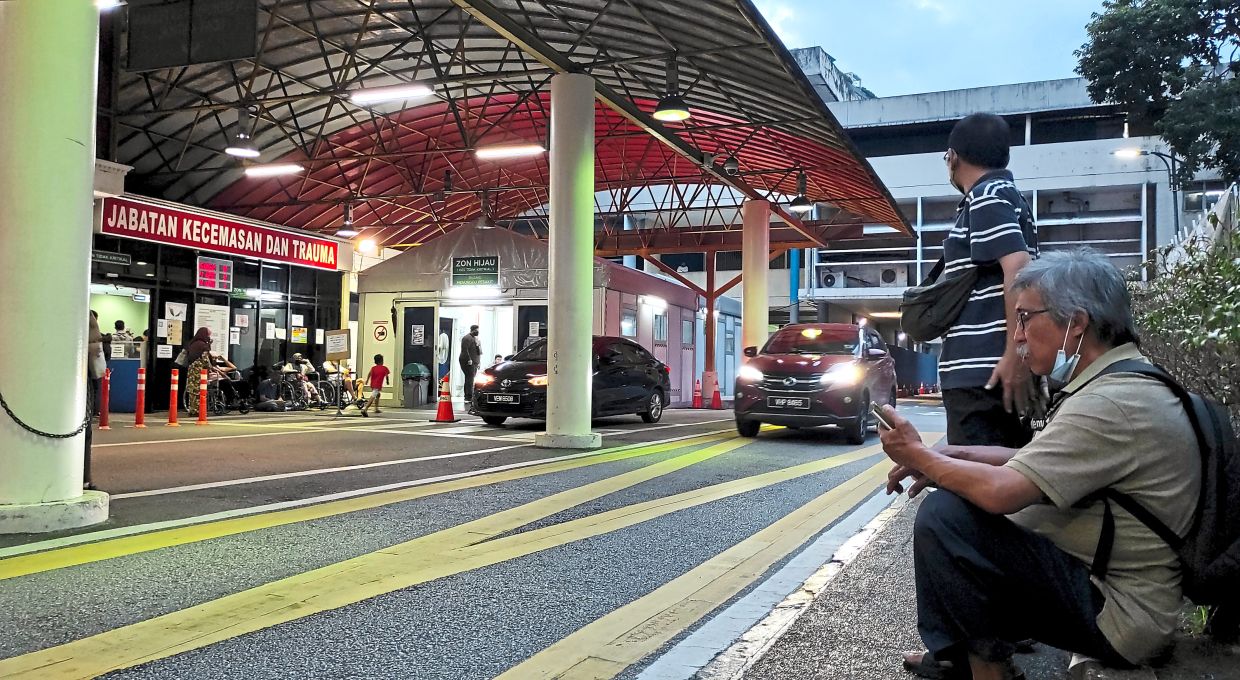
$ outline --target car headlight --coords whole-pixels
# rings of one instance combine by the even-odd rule
[[[486,373],[477,373],[474,379],[474,386],[485,386],[493,383],[495,379],[494,376]]]
[[[764,374],[758,369],[750,365],[742,365],[737,372],[737,379],[746,382],[759,382],[764,379]]]
[[[529,384],[532,386],[542,387],[547,385],[548,381],[548,376],[544,375],[540,375],[538,376],[534,376],[529,379]]]
[[[832,388],[850,387],[859,383],[863,377],[863,372],[861,368],[855,364],[851,363],[833,365],[821,378],[819,382]]]

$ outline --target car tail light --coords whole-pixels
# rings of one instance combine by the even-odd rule
[[[665,373],[666,374],[670,376],[670,366],[666,365],[663,365],[662,367]]]

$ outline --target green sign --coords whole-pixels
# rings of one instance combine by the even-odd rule
[[[477,256],[475,257],[454,257],[452,261],[452,286],[499,286],[499,256]]]

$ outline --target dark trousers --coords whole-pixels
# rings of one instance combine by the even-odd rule
[[[464,397],[467,401],[472,399],[474,383],[474,379],[477,371],[477,364],[468,364],[461,360],[460,366],[464,376]]]
[[[94,422],[88,423],[84,431],[83,483],[87,486],[92,486],[91,464]],[[87,382],[86,417],[90,418],[94,413],[98,399],[97,388],[101,380],[88,377]]]
[[[1113,649],[1095,623],[1105,598],[1090,581],[1088,566],[1063,552],[1047,539],[1018,526],[1005,516],[989,514],[950,492],[938,490],[929,494],[918,510],[914,532],[914,553],[919,633],[934,657],[966,666],[968,652],[990,661],[1004,661],[1014,653],[1013,641],[1031,639],[1098,659],[1111,666],[1130,667]]]
[[[1031,440],[1031,432],[1017,414],[1007,412],[1003,406],[1001,385],[991,390],[979,387],[943,389],[943,399],[947,417],[947,442],[954,445],[984,445],[1020,448]]]

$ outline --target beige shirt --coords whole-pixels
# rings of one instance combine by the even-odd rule
[[[1072,505],[1090,493],[1110,486],[1132,497],[1181,535],[1188,530],[1200,490],[1199,453],[1192,427],[1181,403],[1167,387],[1153,378],[1131,374],[1112,374],[1089,382],[1105,367],[1124,358],[1146,361],[1134,344],[1114,348],[1085,368],[1065,389],[1071,393],[1043,430],[1006,464],[1038,486],[1048,500],[1011,515],[1017,524],[1048,538],[1061,549],[1090,566],[1098,544],[1104,506],[1100,501],[1078,509]],[[1112,502],[1116,533],[1112,555],[1105,581],[1093,580],[1107,599],[1097,619],[1097,625],[1117,652],[1133,663],[1141,663],[1166,648],[1177,625],[1182,602],[1180,565],[1173,550],[1144,524]]]

